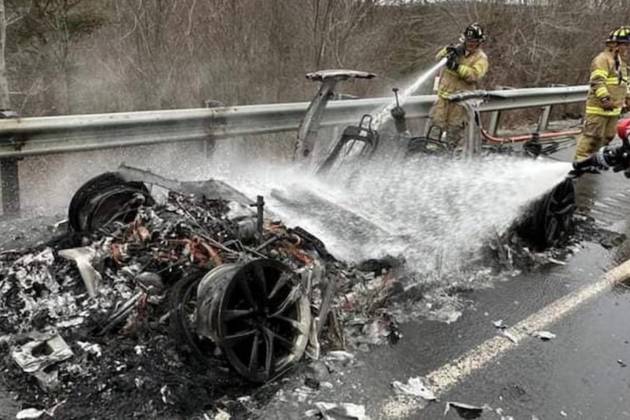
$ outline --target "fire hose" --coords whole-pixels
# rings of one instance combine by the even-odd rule
[[[623,144],[615,146],[607,145],[602,147],[597,151],[585,159],[573,163],[573,168],[568,175],[574,177],[578,177],[585,173],[599,173],[600,170],[607,170],[612,167],[613,172],[618,172],[623,171],[626,177],[630,179],[630,142],[628,138],[630,135],[630,118],[619,120],[617,127],[617,134],[620,138]]]

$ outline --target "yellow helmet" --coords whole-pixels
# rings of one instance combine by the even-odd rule
[[[606,42],[629,43],[630,43],[630,27],[626,26],[622,26],[610,32]]]

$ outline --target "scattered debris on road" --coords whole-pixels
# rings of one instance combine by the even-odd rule
[[[535,337],[537,337],[544,341],[548,341],[556,337],[556,335],[548,331],[535,331],[532,335]]]
[[[501,329],[501,335],[505,337],[511,341],[511,342],[516,343],[518,342],[518,339],[509,331],[505,329]]]
[[[398,381],[393,381],[392,386],[396,392],[402,394],[409,395],[422,398],[428,401],[432,401],[436,400],[436,397],[433,391],[432,391],[423,383],[422,378],[418,377],[409,378],[406,384]]]
[[[364,406],[351,403],[339,403],[317,402],[316,401],[315,406],[324,420],[370,420],[366,415],[365,408]],[[313,416],[313,411],[309,413]]]
[[[476,406],[468,404],[457,402],[450,401],[446,403],[444,414],[446,416],[450,410],[451,406],[455,410],[460,417],[466,419],[474,419],[480,417],[483,412],[484,407]]]
[[[505,329],[508,327],[503,324],[503,320],[501,319],[502,320],[493,321],[493,325],[498,329]]]

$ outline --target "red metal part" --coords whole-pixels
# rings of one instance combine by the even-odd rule
[[[546,140],[573,136],[581,134],[582,130],[580,129],[551,132],[545,132],[537,134],[529,134],[506,137],[493,136],[485,130],[481,128],[481,135],[489,144],[495,144],[520,143],[536,139],[541,140]]]
[[[624,118],[626,119],[621,119],[617,124],[617,133],[619,137],[623,140],[629,139],[628,138],[630,134],[630,118]]]

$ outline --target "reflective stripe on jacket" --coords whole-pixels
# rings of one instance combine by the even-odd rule
[[[456,72],[445,68],[442,72],[438,89],[438,97],[446,98],[451,94],[458,92],[474,90],[478,88],[478,82],[486,75],[489,66],[488,59],[486,55],[481,48],[480,48],[470,54],[458,57],[458,67]],[[437,58],[442,60],[446,55],[446,47],[437,54]]]
[[[607,116],[620,116],[622,107],[625,105],[626,100],[629,96],[627,79],[628,75],[628,69],[626,64],[612,49],[608,48],[592,59],[591,70],[589,81],[591,87],[587,96],[586,109],[587,114]],[[604,97],[609,97],[614,107],[611,111],[603,109],[601,101]]]

